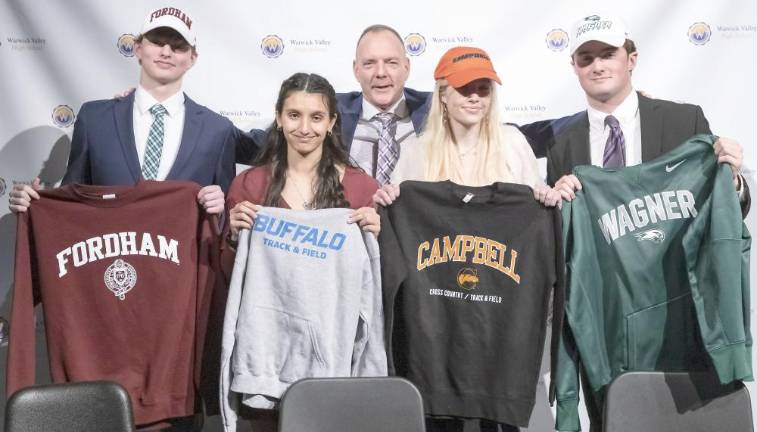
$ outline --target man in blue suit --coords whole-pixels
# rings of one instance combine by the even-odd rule
[[[224,194],[235,174],[234,153],[237,141],[247,139],[229,120],[194,102],[181,91],[184,76],[197,60],[196,41],[191,17],[178,8],[159,8],[150,13],[144,23],[142,33],[135,41],[135,54],[140,64],[140,81],[136,91],[123,98],[86,102],[81,107],[74,128],[67,170],[62,183],[80,183],[102,185],[131,185],[142,179],[163,180],[186,180],[193,181],[203,186],[197,197],[199,203],[211,214],[223,213],[224,206]],[[38,182],[31,185],[18,185],[10,195],[10,207],[13,212],[25,211],[32,199],[37,198]]]
[[[372,25],[364,30],[358,40],[353,65],[353,71],[362,91],[337,94],[338,108],[342,124],[342,140],[351,156],[363,169],[381,182],[390,175],[403,146],[416,144],[417,136],[421,131],[430,105],[429,93],[406,88],[405,83],[410,73],[410,62],[405,52],[404,42],[395,29],[385,25]],[[264,146],[267,132],[262,130],[252,130],[256,146],[244,143],[237,148],[236,159],[238,163],[250,164],[258,148]]]

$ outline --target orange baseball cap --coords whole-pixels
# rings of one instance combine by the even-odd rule
[[[434,79],[446,79],[449,84],[455,88],[462,87],[476,79],[485,78],[491,79],[501,84],[500,80],[487,53],[483,49],[472,47],[455,47],[448,50],[441,58],[434,72]]]

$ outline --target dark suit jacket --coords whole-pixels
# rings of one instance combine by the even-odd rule
[[[579,165],[591,164],[588,114],[586,110],[573,115],[554,120],[549,120],[532,123],[519,128],[526,135],[537,157],[547,157],[547,181],[551,186],[561,177],[572,172],[573,168]],[[702,133],[711,134],[708,122],[699,106],[648,98],[639,94],[639,110],[641,129],[642,162],[649,161],[673,149],[696,134]],[[747,214],[750,204],[748,187],[744,181],[745,199],[742,203],[742,213]]]
[[[349,152],[358,122],[362,113],[362,105],[363,101],[362,92],[337,93],[338,110],[341,123],[341,137],[345,148]],[[404,91],[406,102],[415,132],[420,133],[430,106],[430,93],[419,91],[405,87]],[[247,134],[251,141],[246,141],[238,145],[236,152],[236,163],[250,164],[259,150],[265,148],[268,130],[254,129]],[[250,145],[252,141],[255,145]]]
[[[132,185],[141,179],[141,168],[136,148],[133,130],[133,115],[134,95],[133,91],[128,97],[88,102],[82,105],[75,123],[67,169],[62,184],[79,183],[99,185]],[[185,119],[180,146],[174,163],[166,179],[194,181],[202,186],[217,184],[226,192],[235,174],[234,151],[237,141],[243,139],[229,120],[198,104],[185,95]]]

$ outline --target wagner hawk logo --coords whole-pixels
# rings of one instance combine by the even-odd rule
[[[476,288],[479,282],[479,278],[477,274],[477,270],[469,268],[463,268],[458,272],[457,277],[457,283],[460,288],[467,290],[471,290]]]
[[[654,243],[658,244],[662,243],[665,239],[665,235],[664,231],[657,229],[652,229],[639,233],[634,234],[638,241],[650,241]]]

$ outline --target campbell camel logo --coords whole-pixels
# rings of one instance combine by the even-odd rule
[[[463,268],[458,272],[457,277],[457,283],[460,288],[467,290],[471,290],[477,287],[479,282],[479,278],[477,274],[477,270],[469,268]]]
[[[546,43],[548,48],[553,51],[557,52],[562,51],[568,46],[569,42],[569,37],[568,33],[564,30],[560,29],[554,29],[547,33],[546,38]]]
[[[261,43],[261,48],[263,55],[269,58],[276,58],[282,55],[284,50],[284,42],[279,36],[275,35],[269,35],[264,37]]]
[[[688,38],[690,42],[694,44],[699,46],[704,45],[709,41],[712,35],[711,29],[709,25],[703,22],[697,22],[690,26],[688,30]]]
[[[52,116],[53,122],[56,126],[61,127],[68,127],[73,124],[75,119],[75,115],[73,109],[67,105],[59,105],[53,109]]]
[[[135,35],[126,33],[120,36],[117,41],[117,47],[120,53],[125,57],[133,57],[134,55]]]
[[[412,56],[417,56],[422,54],[425,50],[427,45],[425,38],[421,34],[417,33],[411,33],[404,38],[404,42],[407,53]]]

